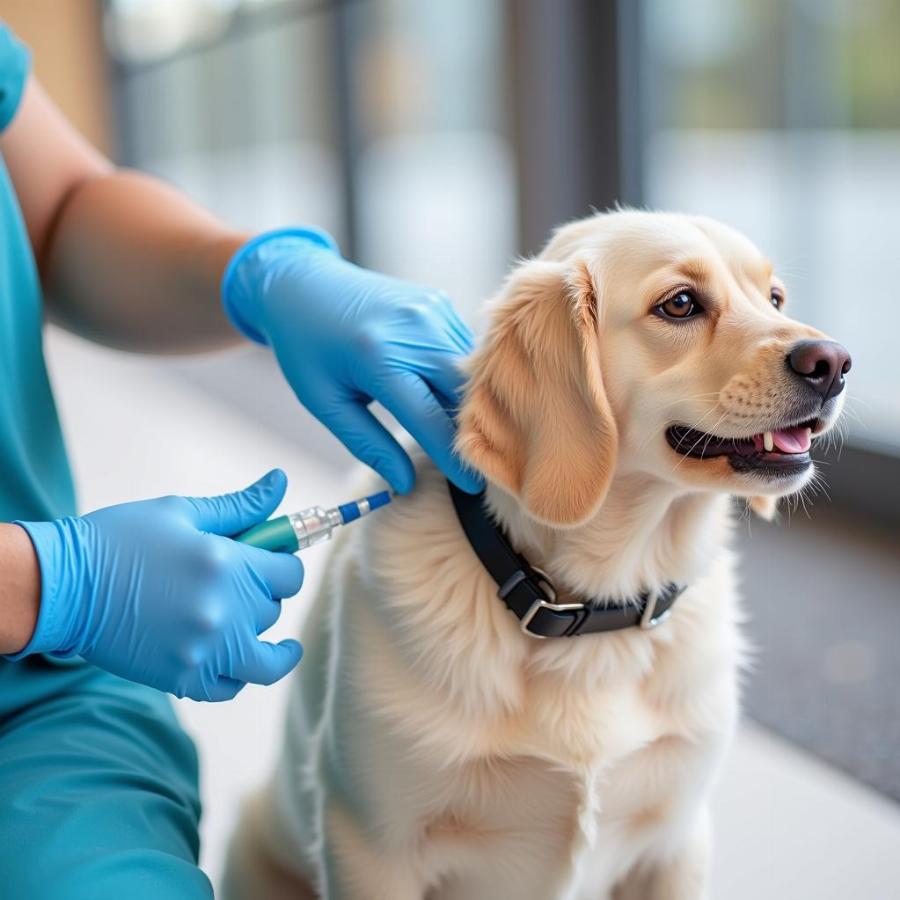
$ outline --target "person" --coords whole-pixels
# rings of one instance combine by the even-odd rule
[[[228,538],[270,516],[284,495],[285,475],[275,470],[244,490],[217,497],[170,497],[126,503],[80,516],[42,353],[42,291],[50,318],[81,335],[109,346],[160,353],[194,352],[224,347],[244,337],[270,347],[298,399],[359,458],[402,494],[413,488],[414,471],[408,455],[367,408],[374,399],[390,410],[450,479],[467,491],[479,490],[479,480],[452,454],[453,413],[461,378],[456,363],[471,347],[471,334],[443,294],[358,268],[343,259],[328,234],[312,228],[289,228],[252,237],[229,229],[168,186],[143,175],[116,169],[73,130],[29,73],[29,51],[0,22],[0,472],[0,882],[3,896],[23,900],[211,897],[211,884],[197,865],[199,808],[196,751],[178,725],[166,693],[217,702],[234,697],[247,683],[271,684],[295,667],[302,651],[295,640],[271,644],[258,637],[278,619],[282,600],[300,590],[303,569],[298,558],[246,546]]]

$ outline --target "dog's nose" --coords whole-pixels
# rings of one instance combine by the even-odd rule
[[[845,385],[844,376],[851,368],[852,361],[848,352],[843,346],[833,341],[809,340],[800,342],[793,346],[787,356],[787,361],[790,368],[796,375],[803,379],[826,401],[840,394]]]

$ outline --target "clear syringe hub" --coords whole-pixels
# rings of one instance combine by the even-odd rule
[[[392,499],[389,491],[379,493],[328,509],[318,506],[265,521],[234,537],[236,541],[271,551],[295,553],[330,539],[335,528],[366,516],[372,511],[388,504]]]
[[[338,508],[326,509],[320,506],[315,506],[287,516],[297,538],[298,550],[302,550],[330,539],[334,528],[344,523]]]

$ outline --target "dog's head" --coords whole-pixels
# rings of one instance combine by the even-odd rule
[[[615,473],[648,473],[694,489],[715,490],[753,498],[758,511],[771,515],[777,497],[798,491],[813,475],[809,441],[832,428],[842,408],[844,376],[851,366],[847,351],[815,329],[790,319],[785,312],[786,292],[769,263],[745,237],[712,219],[626,210],[599,215],[561,227],[538,257],[515,268],[492,308],[491,327],[481,347],[471,357],[457,443],[460,453],[488,478],[516,496],[532,516],[551,525],[574,525],[587,519],[601,506]]]

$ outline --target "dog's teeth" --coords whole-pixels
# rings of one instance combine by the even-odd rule
[[[772,452],[774,448],[774,439],[772,431],[766,431],[763,436],[763,441],[766,452]]]

